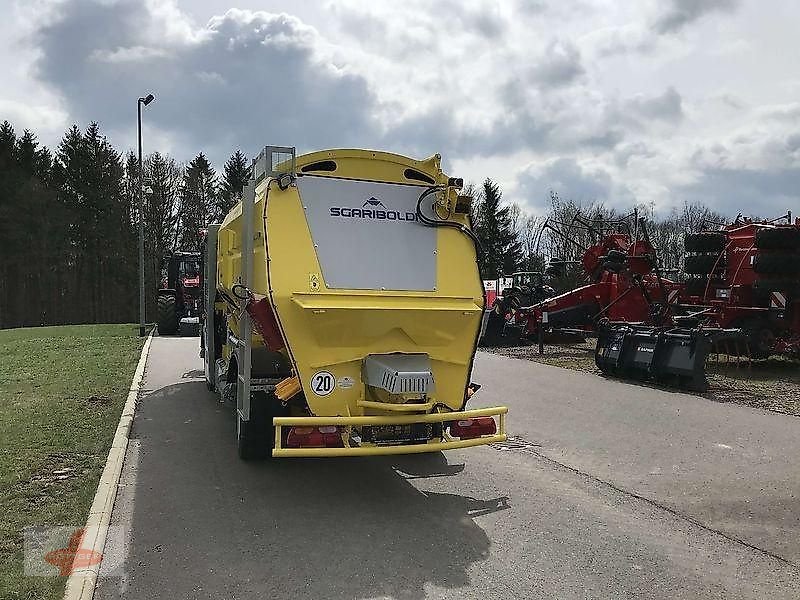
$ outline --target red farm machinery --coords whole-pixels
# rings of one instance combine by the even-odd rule
[[[728,254],[738,257],[755,247],[753,233],[749,242],[720,232],[704,232],[688,237],[687,270],[702,271],[702,275],[693,273],[686,285],[663,276],[657,251],[651,241],[646,221],[634,213],[619,220],[591,220],[580,214],[567,223],[546,222],[542,228],[578,248],[580,255],[576,261],[551,260],[545,275],[554,276],[570,264],[579,266],[584,282],[571,290],[526,304],[526,297],[513,287],[499,296],[487,317],[483,344],[492,345],[522,338],[543,340],[545,335],[555,333],[580,333],[596,336],[595,362],[601,371],[609,375],[656,381],[693,389],[706,389],[704,366],[708,354],[713,351],[741,352],[740,348],[748,348],[749,330],[736,320],[717,318],[747,293],[717,277],[728,264]],[[743,311],[751,318],[758,318],[758,324],[750,327],[759,340],[770,337],[764,332],[765,312],[760,310]],[[737,263],[733,268],[739,278],[744,277],[746,270]],[[533,290],[546,290],[543,278]],[[581,233],[582,242],[564,231]],[[710,294],[715,296],[711,302],[700,302]],[[686,292],[691,287],[694,297]]]
[[[561,224],[547,221],[542,228],[583,250],[582,243],[564,233],[564,229],[582,231],[591,241],[577,261],[552,260],[544,273],[515,274],[515,284],[500,295],[487,315],[484,343],[488,344],[522,338],[536,338],[540,330],[595,331],[600,320],[661,324],[668,313],[668,304],[678,300],[681,285],[661,276],[656,253],[650,241],[645,221],[634,216],[616,220],[590,220],[578,214],[569,224]],[[587,284],[557,295],[545,280],[558,276],[569,263],[578,263]],[[526,275],[529,280],[517,285],[517,275]]]
[[[676,308],[679,314],[721,327],[741,329],[747,343],[748,358],[765,358],[774,354],[798,355],[800,351],[800,246],[800,219],[792,219],[791,212],[777,220],[757,222],[739,216],[733,223],[716,230],[706,230],[686,236],[684,269],[686,276],[680,303]]]

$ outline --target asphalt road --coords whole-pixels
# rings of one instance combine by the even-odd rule
[[[143,397],[136,417],[112,524],[116,526],[106,550],[123,555],[122,575],[102,578],[95,598],[397,598],[772,598],[800,598],[800,419],[604,379],[595,376],[483,353],[478,356],[473,379],[484,385],[473,406],[503,403],[509,406],[509,433],[515,438],[502,448],[478,448],[435,455],[245,463],[236,458],[233,411],[205,389],[195,338],[155,338],[147,365]]]

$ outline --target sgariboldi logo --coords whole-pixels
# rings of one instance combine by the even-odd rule
[[[417,219],[415,212],[404,212],[388,209],[381,200],[373,196],[364,202],[361,207],[330,207],[330,217],[362,219],[367,219],[385,221],[416,221]]]

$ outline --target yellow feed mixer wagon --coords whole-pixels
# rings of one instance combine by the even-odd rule
[[[241,200],[219,224],[209,226],[204,254],[205,283],[202,346],[207,384],[237,406],[237,443],[241,458],[340,456],[423,453],[505,441],[505,407],[466,409],[479,386],[469,381],[484,308],[484,294],[476,260],[477,245],[468,222],[469,198],[459,194],[463,182],[441,172],[439,155],[420,161],[385,152],[358,150],[328,150],[295,157],[294,148],[267,146],[255,161]]]

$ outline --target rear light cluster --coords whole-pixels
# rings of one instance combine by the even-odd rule
[[[285,444],[286,448],[339,448],[344,447],[342,436],[339,427],[333,426],[321,426],[317,427],[290,427]]]
[[[480,437],[484,435],[494,435],[497,431],[495,420],[491,417],[476,417],[478,418],[467,419],[450,422],[450,436],[462,439],[472,439]]]

